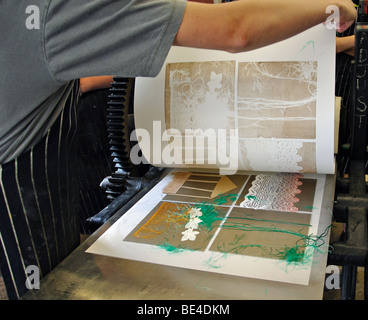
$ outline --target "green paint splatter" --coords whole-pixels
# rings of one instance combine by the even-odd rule
[[[214,199],[216,200],[212,201],[217,205],[221,205],[227,203],[228,199],[229,200],[233,202],[236,201],[239,197],[239,195],[235,194],[229,194],[227,195],[220,195]]]
[[[169,242],[165,242],[163,243],[158,245],[159,248],[164,250],[168,252],[169,253],[179,253],[185,251],[198,251],[195,249],[190,249],[182,245],[176,246],[171,245]]]
[[[267,222],[274,223],[291,225],[306,226],[310,226],[312,225],[308,224],[293,222],[276,220],[262,219],[252,218],[248,216],[244,215],[243,217],[228,217],[229,221],[231,219],[241,219],[255,221],[263,222]]]
[[[246,195],[245,198],[247,198],[249,200],[256,200],[258,199],[254,196],[250,195]]]
[[[220,261],[225,258],[226,258],[226,253],[214,254],[213,252],[210,257],[207,261],[204,261],[204,264],[209,267],[213,269],[217,269],[223,267],[219,262]]]
[[[219,226],[220,228],[237,230],[241,233],[235,235],[234,239],[230,242],[217,245],[218,253],[212,255],[205,263],[208,267],[217,269],[222,267],[220,261],[225,258],[227,254],[241,254],[248,248],[259,248],[264,256],[276,258],[286,262],[286,268],[306,265],[312,260],[315,254],[322,253],[326,253],[326,247],[326,243],[324,239],[328,234],[330,226],[318,236],[314,235],[306,235],[299,232],[273,226],[256,226],[251,224],[252,221],[265,222],[287,225],[295,225],[303,227],[312,225],[301,223],[275,220],[259,219],[250,216],[234,217],[228,217],[226,221],[222,224],[225,219],[225,215],[219,211],[217,206],[228,202],[228,200],[236,201],[240,195],[232,194],[218,196],[214,201],[214,204],[204,203],[193,205],[182,206],[172,215],[180,215],[189,221],[190,219],[190,208],[198,208],[203,214],[199,217],[202,221],[198,224],[198,228],[208,232]],[[292,235],[296,237],[295,245],[279,247],[271,245],[253,244],[241,244],[241,241],[246,237],[246,233],[251,231],[282,233]],[[196,251],[191,249],[188,249],[181,245],[177,246],[171,245],[169,239],[158,247],[165,250],[170,253],[178,253],[187,250]],[[246,196],[246,198],[256,200],[255,196]],[[313,209],[313,207],[305,207]],[[331,250],[329,246],[327,250]]]
[[[210,204],[201,204],[196,206],[196,208],[198,208],[202,211],[202,216],[198,217],[202,220],[199,224],[200,229],[204,229],[208,231],[210,231],[215,227],[215,223],[218,221],[222,221],[224,220],[224,216],[220,214],[219,213],[216,208],[216,207]]]
[[[158,247],[165,250],[170,253],[177,253],[182,251],[183,249],[184,248],[176,247],[167,242],[162,243],[164,244],[158,245]]]
[[[306,237],[304,234],[297,232],[285,229],[283,229],[276,227],[260,226],[256,226],[249,224],[229,224],[225,223],[222,227],[222,228],[227,229],[234,229],[244,231],[251,231],[266,232],[270,232],[283,233],[292,235],[297,236],[301,238],[305,238]]]
[[[306,206],[305,209],[313,209],[311,210],[316,209],[318,209],[312,206]]]
[[[306,49],[308,47],[312,46],[313,53],[315,56],[315,44],[314,40],[309,40],[311,41],[307,41],[305,45],[299,50],[299,53]]]
[[[297,245],[293,247],[291,247],[285,246],[284,250],[277,250],[278,252],[275,256],[285,261],[290,264],[298,263],[302,263],[305,257],[305,248]]]

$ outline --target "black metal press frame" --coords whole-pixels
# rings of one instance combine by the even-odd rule
[[[333,215],[335,221],[344,223],[345,227],[342,239],[332,244],[332,251],[329,255],[328,263],[330,264],[342,266],[341,285],[341,300],[355,300],[357,273],[357,267],[364,267],[364,299],[368,299],[368,227],[367,218],[368,202],[366,176],[367,166],[367,128],[368,106],[368,29],[367,0],[360,0],[355,30],[355,54],[352,75],[352,94],[351,109],[349,113],[349,123],[351,140],[349,149],[347,178],[337,176],[335,200]]]

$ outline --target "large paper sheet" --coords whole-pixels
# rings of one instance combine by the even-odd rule
[[[121,218],[115,222],[86,252],[121,258],[217,273],[306,285],[308,284],[314,254],[328,250],[326,235],[317,234],[323,202],[322,197],[325,185],[325,175],[305,174],[280,174],[276,173],[221,176],[215,174],[179,172],[174,171],[161,180],[155,187]]]
[[[157,166],[189,168],[198,167],[219,168],[232,175],[236,170],[251,171],[334,173],[334,111],[335,35],[333,30],[328,30],[324,25],[319,25],[285,41],[246,53],[234,54],[218,51],[173,47],[161,72],[156,78],[138,78],[136,82],[135,103],[135,113],[136,135],[144,156],[148,162]]]

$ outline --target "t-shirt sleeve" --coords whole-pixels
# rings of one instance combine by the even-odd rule
[[[44,53],[50,71],[57,80],[62,81],[97,75],[112,75],[130,77],[146,76],[151,77],[159,73],[180,26],[185,9],[186,1],[182,0],[82,0],[75,1],[50,0],[44,24]]]

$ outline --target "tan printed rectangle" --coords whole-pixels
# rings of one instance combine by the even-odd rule
[[[316,139],[316,112],[317,90],[317,62],[313,61],[305,61],[303,62],[249,62],[239,63],[238,80],[238,112],[239,136],[245,138],[261,137],[266,138],[311,139]]]

